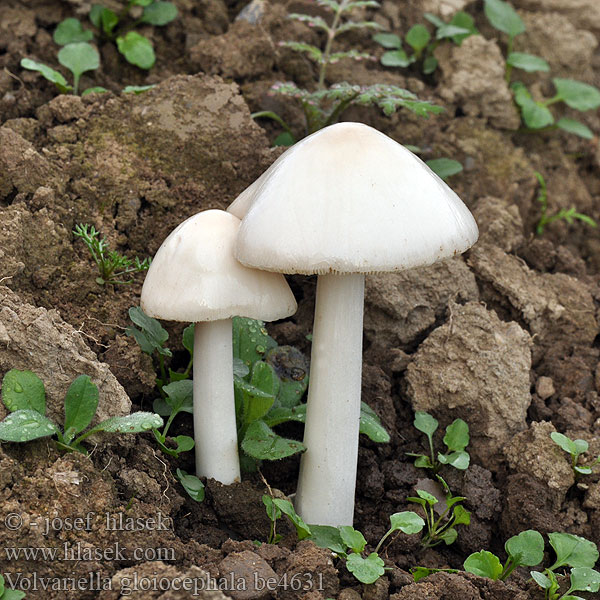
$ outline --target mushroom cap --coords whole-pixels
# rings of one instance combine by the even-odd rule
[[[297,305],[293,295],[283,275],[247,268],[234,259],[233,246],[241,221],[233,215],[221,210],[207,210],[191,217],[182,223],[166,238],[156,254],[144,281],[141,297],[141,307],[146,314],[156,318],[186,322],[210,321],[240,316],[269,321],[280,319],[296,312]]]
[[[364,124],[347,122],[330,126],[311,135],[289,149],[230,205],[228,211],[243,219],[236,244],[235,255],[243,264],[267,270],[288,273],[364,273],[401,270],[424,265],[461,253],[474,244],[478,237],[478,228],[472,215],[459,197],[412,152],[380,132]]]

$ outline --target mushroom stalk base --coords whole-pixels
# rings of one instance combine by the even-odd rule
[[[333,526],[352,525],[353,520],[358,451],[361,393],[364,286],[364,274],[345,275],[321,275],[318,279],[312,347],[310,377],[304,441],[307,449],[302,457],[295,506],[297,513],[308,523]]]
[[[224,484],[230,484],[240,479],[233,378],[232,322],[230,318],[216,321],[195,323],[193,378],[193,410],[196,468],[196,476],[213,478]]]

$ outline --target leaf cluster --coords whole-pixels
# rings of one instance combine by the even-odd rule
[[[44,383],[34,372],[12,369],[5,374],[2,383],[2,400],[10,413],[0,424],[0,440],[11,442],[26,442],[41,438],[55,435],[57,439],[57,446],[64,451],[76,451],[87,454],[82,442],[91,435],[99,432],[120,433],[139,433],[149,431],[162,425],[162,418],[157,414],[146,412],[137,412],[123,417],[112,417],[88,429],[96,413],[99,395],[97,387],[86,374],[78,376],[69,387],[64,401],[65,417],[63,431],[46,416],[46,400]]]
[[[546,600],[585,600],[573,592],[600,592],[600,572],[593,569],[599,556],[596,544],[584,538],[572,534],[555,532],[548,534],[549,542],[556,556],[555,562],[543,571],[530,571],[531,577],[542,589]],[[498,557],[486,550],[472,554],[465,560],[464,567],[466,571],[495,580],[505,580],[517,566],[538,566],[544,559],[544,539],[538,531],[527,530],[509,539],[505,545],[507,560],[503,566]],[[566,567],[571,567],[569,575],[569,587],[563,595],[559,593],[561,575],[556,572]]]
[[[583,112],[600,108],[600,90],[594,86],[570,79],[560,78],[552,78],[556,92],[554,96],[543,101],[535,100],[529,90],[522,82],[516,81],[511,84],[514,99],[520,110],[523,122],[529,130],[539,130],[560,129],[587,139],[593,139],[593,133],[585,124],[570,118],[562,118],[557,121],[549,108],[552,104],[562,102],[572,109]],[[513,67],[528,72],[548,72],[551,68],[543,58],[530,54],[512,51],[515,38],[526,31],[525,24],[512,6],[503,0],[485,0],[484,11],[488,20],[493,27],[507,35],[506,80],[510,84]]]
[[[596,221],[587,215],[577,212],[575,207],[561,209],[556,213],[552,215],[548,215],[548,198],[546,182],[542,174],[538,172],[534,172],[541,189],[536,200],[540,203],[541,216],[536,226],[536,234],[542,235],[546,226],[556,221],[563,220],[572,225],[575,219],[579,220],[592,227],[597,227]]]
[[[470,463],[470,456],[465,449],[470,441],[469,428],[466,422],[461,419],[457,419],[451,424],[447,426],[443,441],[447,448],[446,454],[439,452],[435,453],[433,441],[433,435],[437,431],[439,423],[434,417],[424,411],[416,411],[413,426],[426,435],[429,447],[429,454],[407,453],[407,455],[416,457],[415,466],[422,468],[432,469],[436,475],[443,465],[449,465],[460,470],[466,470]]]
[[[565,435],[557,432],[551,432],[550,437],[557,445],[571,456],[571,465],[576,479],[582,475],[588,475],[592,474],[592,467],[595,465],[600,464],[600,455],[589,465],[579,465],[579,458],[589,450],[589,446],[588,442],[582,439],[578,439],[572,440]]]
[[[390,526],[387,532],[381,538],[374,551],[367,554],[365,551],[367,544],[364,534],[350,526],[335,527],[320,525],[308,525],[297,515],[291,502],[264,495],[263,500],[271,525],[269,537],[269,543],[276,543],[282,538],[276,534],[276,522],[284,513],[294,525],[299,540],[309,539],[319,547],[331,550],[338,557],[344,560],[347,569],[359,581],[366,584],[372,584],[385,572],[384,562],[378,553],[389,536],[400,531],[409,535],[419,533],[425,525],[423,519],[415,513],[410,511],[399,512],[390,516]]]
[[[435,31],[433,37],[425,25],[417,24],[411,27],[406,34],[404,41],[411,51],[407,52],[403,47],[403,40],[399,35],[389,32],[374,34],[373,40],[388,50],[379,59],[383,66],[405,68],[419,61],[423,74],[432,74],[439,64],[433,53],[441,41],[448,39],[460,46],[467,37],[478,33],[472,17],[467,13],[460,11],[455,14],[450,22],[446,23],[438,17],[429,13],[424,14],[425,18],[434,25]]]
[[[121,254],[114,250],[110,250],[106,237],[100,238],[100,233],[96,230],[94,226],[87,224],[77,224],[73,230],[73,234],[84,242],[98,268],[99,274],[95,281],[100,285],[109,284],[128,284],[132,282],[132,279],[124,280],[120,278],[139,272],[148,271],[151,261],[148,257],[141,261],[137,256],[131,259]]]
[[[456,527],[460,525],[470,525],[470,512],[460,503],[467,498],[458,496],[454,498],[444,480],[438,477],[444,488],[446,496],[440,509],[436,511],[436,505],[441,502],[432,494],[424,490],[417,490],[417,497],[407,497],[407,501],[421,505],[424,512],[427,531],[420,544],[425,548],[435,547],[443,542],[448,546],[456,541],[458,534]]]

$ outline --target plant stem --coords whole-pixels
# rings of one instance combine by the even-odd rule
[[[317,87],[317,89],[321,90],[325,88],[325,79],[326,71],[334,39],[343,13],[349,0],[342,0],[338,7],[337,11],[335,12],[333,21],[331,27],[328,32],[328,37],[322,59]]]

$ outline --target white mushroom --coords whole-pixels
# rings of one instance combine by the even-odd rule
[[[306,522],[335,526],[352,525],[357,461],[360,408],[362,353],[362,325],[365,273],[396,271],[429,264],[465,251],[477,240],[478,230],[472,215],[455,193],[420,160],[406,148],[374,129],[360,123],[340,123],[319,131],[290,148],[256,181],[235,200],[228,210],[243,219],[236,244],[235,255],[245,265],[282,273],[318,274],[310,379],[304,443],[308,449],[302,457],[295,508]]]
[[[244,267],[233,257],[233,245],[241,222],[234,216],[221,210],[209,210],[195,215],[182,223],[165,239],[153,260],[142,289],[141,306],[145,313],[155,318],[195,323],[193,379],[194,413],[194,430],[197,476],[213,477],[226,485],[240,479],[233,378],[232,316],[241,316],[269,321],[276,320],[293,314],[297,307],[294,297],[282,275],[260,271]]]

